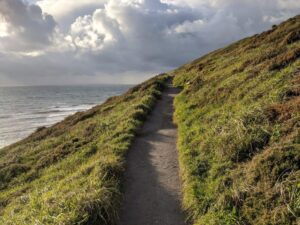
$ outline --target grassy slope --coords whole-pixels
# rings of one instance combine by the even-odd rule
[[[41,224],[114,224],[120,200],[120,178],[124,168],[124,157],[136,131],[140,126],[156,100],[159,96],[166,80],[166,75],[160,75],[132,89],[127,93],[121,96],[112,98],[103,104],[83,113],[78,113],[49,128],[40,129],[25,140],[0,150],[0,224],[6,225]]]
[[[272,224],[299,224],[300,204],[300,103],[300,15],[264,33],[242,40],[223,49],[218,50],[176,70],[174,83],[184,88],[182,93],[176,99],[176,108],[175,119],[179,127],[179,138],[178,142],[180,158],[181,172],[184,183],[183,187],[184,197],[183,204],[194,224],[200,225],[245,224],[261,225]]]

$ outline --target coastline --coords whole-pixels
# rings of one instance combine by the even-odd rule
[[[18,130],[15,129],[10,131],[0,133],[0,149],[2,149],[20,141],[26,138],[37,131],[39,128],[44,127],[50,127],[65,120],[68,116],[71,116],[79,112],[84,112],[89,110],[98,105],[102,104],[103,102],[98,103],[100,104],[92,104],[87,107],[78,110],[60,111],[60,110],[49,112],[41,112],[41,114],[46,114],[43,116],[39,118],[44,119],[46,119],[44,123],[37,124],[33,124],[31,127],[27,127],[21,130],[21,128]],[[9,138],[4,140],[6,136],[4,135],[9,135]]]
[[[124,85],[115,85],[61,86],[10,87],[0,88],[0,96],[4,96],[5,98],[0,99],[0,149],[7,147],[29,136],[39,128],[42,127],[49,127],[63,121],[67,117],[79,112],[83,112],[103,103],[109,98],[113,96],[120,95],[128,90],[133,85]]]

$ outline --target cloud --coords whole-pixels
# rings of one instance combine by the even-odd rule
[[[135,77],[138,82],[143,77],[175,68],[186,62],[241,38],[270,28],[274,23],[278,23],[300,12],[300,5],[291,0],[201,0],[105,0],[101,1],[91,0],[74,1],[64,0],[39,0],[36,5],[31,5],[20,0],[0,0],[0,6],[4,5],[6,8],[0,7],[1,15],[5,15],[5,23],[0,23],[0,39],[5,41],[0,46],[2,50],[0,74],[0,80],[10,80],[27,84],[31,82],[45,83],[84,82],[109,82],[122,82],[126,79],[131,80]],[[24,53],[19,53],[22,48]]]
[[[112,66],[111,70],[121,71],[126,70],[143,70],[156,67],[156,68],[164,66],[169,67],[176,65],[181,62],[185,55],[184,51],[181,51],[181,55],[178,54],[178,50],[183,50],[189,45],[195,44],[195,41],[190,42],[191,38],[186,38],[180,34],[170,33],[169,29],[186,21],[193,20],[202,16],[199,14],[194,14],[192,9],[175,7],[164,4],[157,0],[135,1],[122,1],[110,0],[102,9],[98,9],[90,16],[80,17],[71,25],[70,38],[77,48],[91,51],[99,62],[106,61],[106,66],[110,59]]]
[[[283,19],[284,11],[277,5],[273,8],[268,0],[259,4],[249,0],[241,2],[236,0],[221,1],[217,0],[209,0],[204,4],[199,4],[195,0],[193,4],[165,3],[158,0],[109,0],[103,8],[96,10],[91,16],[79,17],[71,27],[70,38],[77,48],[92,52],[94,59],[103,62],[102,71],[109,72],[121,72],[128,70],[134,70],[143,71],[158,68],[172,68],[192,59],[231,42],[271,27],[274,20],[281,21],[293,13],[287,14]]]
[[[31,5],[27,4],[22,1],[18,0],[0,0],[0,21],[2,29],[0,37],[1,48],[6,50],[17,51],[39,50],[44,48],[46,46],[51,44],[55,33],[56,25],[54,18],[50,15],[43,13],[40,7],[36,5]]]
[[[67,38],[80,50],[84,50],[89,49],[95,51],[101,50],[104,46],[120,40],[121,35],[121,31],[119,29],[119,25],[117,21],[112,18],[107,14],[107,10],[102,9],[98,9],[91,15],[87,15],[82,17],[78,17],[75,22],[71,25],[70,34]]]
[[[65,31],[69,30],[69,25],[75,21],[77,17],[81,16],[90,15],[96,10],[94,9],[102,8],[107,1],[108,0],[82,0],[78,1],[64,0],[39,0],[38,2],[37,0],[37,5],[41,7],[43,11],[53,16],[59,24],[61,29]]]

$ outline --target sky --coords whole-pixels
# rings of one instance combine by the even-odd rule
[[[159,73],[169,71],[187,62],[242,38],[265,30],[276,24],[300,13],[300,0],[0,0],[0,86],[29,85],[66,85],[109,83],[137,83],[149,77]]]

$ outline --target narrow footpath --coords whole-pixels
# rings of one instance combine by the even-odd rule
[[[184,225],[184,215],[180,208],[181,188],[178,171],[178,156],[176,146],[177,131],[176,126],[172,123],[173,107],[173,99],[180,90],[168,85],[154,109],[141,129],[132,146],[129,152],[127,160],[127,166],[124,184],[125,192],[123,205],[120,214],[120,220],[118,225]]]

